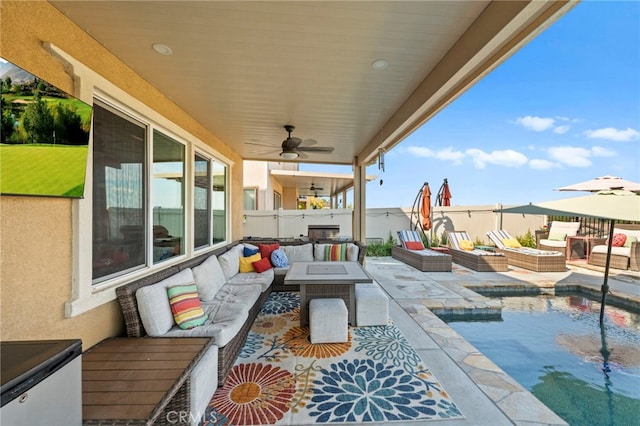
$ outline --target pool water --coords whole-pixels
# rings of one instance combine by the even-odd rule
[[[571,425],[640,425],[640,315],[607,305],[603,329],[599,324],[600,303],[578,295],[503,297],[502,321],[464,321],[448,322],[451,327]]]

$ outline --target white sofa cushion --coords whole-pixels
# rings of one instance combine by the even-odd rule
[[[562,240],[563,241],[555,240],[541,239],[539,244],[549,247],[553,247],[562,248],[566,247],[566,241]]]
[[[262,287],[257,284],[247,284],[245,285],[225,285],[218,293],[212,302],[203,302],[206,303],[236,305],[242,306],[247,313],[261,295],[262,291]],[[213,317],[209,319],[213,321]],[[205,308],[205,313],[207,312]]]
[[[193,272],[188,268],[155,284],[142,287],[136,291],[136,297],[138,308],[144,329],[149,336],[156,337],[162,336],[166,333],[174,326],[178,328],[175,324],[169,303],[167,292],[167,287],[177,285],[190,284],[194,282]]]
[[[182,330],[176,326],[171,328],[163,337],[213,337],[215,344],[219,347],[223,347],[234,337],[238,334],[246,321],[248,317],[248,311],[246,307],[240,304],[232,304],[218,303],[214,302],[203,302],[203,307],[212,322],[204,325],[187,330]]]
[[[263,292],[269,288],[274,279],[274,269],[272,268],[261,273],[255,272],[243,273],[239,273],[232,277],[227,281],[227,285],[238,285],[255,284],[260,285]]]
[[[310,243],[300,245],[287,245],[280,247],[285,251],[289,264],[294,262],[307,261],[314,261],[313,249],[313,245]]]
[[[218,377],[218,347],[212,344],[198,363],[194,367],[190,375],[190,415],[190,426],[199,426],[201,417],[204,413],[217,387]]]
[[[623,256],[630,257],[631,253],[631,247],[611,247],[611,255],[618,255]],[[607,245],[597,245],[592,248],[592,253],[597,253],[606,254],[608,247]]]
[[[192,268],[193,276],[198,289],[199,296],[202,301],[209,301],[213,300],[216,294],[225,283],[226,279],[220,263],[215,255],[211,255],[206,260],[196,267]]]
[[[227,280],[235,275],[239,272],[240,262],[239,260],[242,254],[244,247],[242,244],[238,244],[223,254],[218,257],[219,262],[226,280]]]

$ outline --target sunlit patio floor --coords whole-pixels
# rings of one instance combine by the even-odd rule
[[[566,423],[540,402],[531,394],[459,335],[432,312],[440,309],[450,314],[478,314],[491,315],[499,310],[499,304],[474,292],[474,288],[484,287],[503,291],[520,290],[524,292],[534,287],[541,287],[550,292],[556,288],[575,288],[595,294],[599,293],[603,280],[602,270],[597,268],[586,269],[577,262],[568,264],[567,272],[537,273],[522,269],[510,267],[508,272],[477,272],[454,264],[452,272],[422,272],[390,257],[367,257],[365,265],[367,270],[388,294],[390,298],[390,314],[392,319],[445,387],[465,416],[464,420],[427,421],[423,424],[445,423],[449,425],[497,425],[508,424],[533,425],[538,424],[553,425]],[[631,305],[640,306],[640,272],[612,270],[608,281],[610,288],[609,299],[615,298]]]

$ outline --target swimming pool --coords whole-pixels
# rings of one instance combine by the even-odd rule
[[[599,326],[600,304],[580,294],[549,296],[499,297],[503,304],[502,321],[462,321],[448,322],[450,326],[571,425],[626,425],[637,424],[640,411],[640,315],[606,305],[604,327]]]

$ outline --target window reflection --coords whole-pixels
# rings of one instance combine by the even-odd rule
[[[222,242],[226,240],[226,165],[217,162],[214,162],[212,166],[212,213],[213,235],[213,243]]]
[[[210,189],[211,185],[210,160],[195,153],[195,162],[194,167],[195,171],[194,194],[194,248],[200,248],[208,245],[211,226],[211,222],[209,214],[210,202]]]
[[[184,219],[185,146],[157,131],[154,131],[153,144],[153,178],[152,193],[153,215],[153,261],[156,263],[177,255],[184,254],[183,240],[185,224]]]

